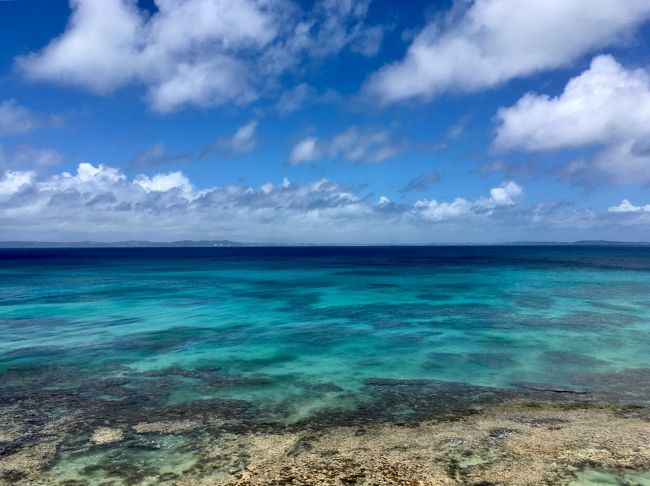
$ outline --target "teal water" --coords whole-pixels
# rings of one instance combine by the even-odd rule
[[[276,248],[0,250],[0,371],[7,396],[26,383],[33,387],[72,388],[93,379],[122,378],[121,388],[155,386],[156,399],[170,405],[214,398],[239,400],[271,408],[282,403],[283,420],[298,420],[327,407],[355,406],[372,379],[431,380],[510,389],[526,382],[583,389],[631,401],[648,400],[645,381],[650,363],[650,248],[552,247],[421,247],[417,248]],[[93,392],[111,395],[109,385]]]

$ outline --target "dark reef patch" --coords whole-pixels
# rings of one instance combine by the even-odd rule
[[[607,361],[575,352],[553,350],[555,351],[546,351],[540,355],[540,359],[544,361],[547,365],[561,367],[565,366],[574,367],[586,367],[584,368],[605,366],[611,364]]]

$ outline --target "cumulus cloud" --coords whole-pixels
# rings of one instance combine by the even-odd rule
[[[0,103],[0,135],[14,135],[27,133],[35,129],[47,126],[58,126],[62,124],[62,118],[58,116],[48,116],[38,113],[18,104],[13,98]]]
[[[142,174],[137,176],[134,180],[134,184],[138,185],[143,188],[146,192],[165,192],[177,189],[185,193],[192,191],[192,186],[189,180],[179,171],[178,171],[161,174],[157,174],[152,177],[147,176]]]
[[[5,232],[19,239],[40,238],[45,234],[57,239],[88,238],[104,239],[131,238],[143,239],[224,238],[252,241],[290,241],[299,242],[386,241],[385,229],[403,228],[403,238],[427,235],[425,223],[470,221],[474,226],[479,220],[491,225],[516,205],[522,190],[512,182],[494,188],[489,196],[471,202],[461,198],[451,201],[422,200],[412,204],[394,204],[386,195],[373,202],[357,188],[349,187],[324,179],[298,184],[285,179],[279,184],[268,182],[256,189],[249,186],[237,185],[199,189],[180,171],[149,175],[141,174],[130,180],[120,169],[101,164],[81,163],[74,172],[64,172],[47,177],[39,177],[34,171],[6,171],[0,177],[0,222]]]
[[[645,69],[625,69],[612,56],[602,55],[593,59],[589,69],[569,81],[561,94],[556,97],[527,93],[512,107],[499,109],[497,116],[499,124],[494,142],[498,148],[537,151],[591,147],[605,147],[590,160],[575,161],[563,169],[563,174],[569,177],[582,177],[591,172],[616,183],[650,183],[650,85],[650,72]]]
[[[645,69],[627,70],[611,56],[603,55],[593,59],[589,69],[568,82],[562,94],[553,98],[546,95],[526,94],[512,107],[499,109],[497,116],[500,122],[494,144],[502,148],[522,148],[530,150],[545,150],[615,142],[625,139],[645,137],[650,134],[650,75]]]
[[[436,222],[481,214],[490,213],[497,209],[516,205],[523,194],[523,188],[513,181],[508,181],[497,187],[491,189],[489,198],[480,198],[472,202],[460,197],[455,199],[451,202],[439,202],[435,199],[429,200],[420,200],[415,203],[415,210],[419,212],[424,219]]]
[[[450,202],[439,202],[436,200],[420,200],[415,203],[415,209],[424,219],[436,222],[463,217],[471,213],[474,207],[472,203],[463,198],[457,198]]]
[[[19,69],[28,79],[54,82],[76,86],[101,94],[132,84],[145,85],[151,107],[160,112],[169,112],[188,105],[206,107],[227,103],[244,104],[253,101],[271,88],[280,76],[306,59],[314,59],[334,54],[346,48],[364,55],[375,55],[380,44],[382,29],[364,24],[369,2],[351,2],[347,0],[319,0],[309,12],[286,0],[156,0],[157,11],[147,16],[133,0],[71,0],[72,14],[65,31],[40,51],[19,57],[16,62]]]
[[[0,181],[0,197],[13,195],[18,192],[23,188],[31,184],[35,176],[35,172],[31,171],[14,171],[6,170],[4,176]]]
[[[628,40],[635,29],[650,17],[650,3],[646,0],[630,0],[623,3],[615,0],[476,0],[471,2],[459,2],[448,16],[431,22],[415,37],[403,59],[384,67],[370,78],[366,87],[368,92],[387,102],[416,98],[428,99],[446,92],[470,92],[492,87],[512,79],[567,65],[589,52],[607,46],[619,44]]]
[[[335,135],[330,140],[319,140],[315,137],[308,137],[300,141],[294,146],[290,158],[290,162],[293,166],[306,161],[313,161],[326,156],[351,162],[368,163],[381,162],[389,159],[408,148],[405,143],[394,140],[388,130],[362,130],[354,125],[346,130]]]
[[[644,212],[646,213],[650,213],[650,204],[642,206],[638,206],[631,203],[629,199],[624,199],[620,204],[608,208],[608,212],[613,213],[640,213]]]
[[[523,188],[513,181],[509,181],[501,186],[490,189],[490,197],[482,203],[487,207],[510,206],[516,204],[516,202],[523,194]]]

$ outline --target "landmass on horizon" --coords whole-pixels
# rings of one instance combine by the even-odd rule
[[[523,241],[495,243],[437,243],[415,244],[325,244],[291,243],[265,243],[241,242],[226,240],[182,240],[165,242],[140,240],[129,240],[112,242],[86,241],[55,242],[39,241],[0,241],[0,248],[154,248],[175,247],[180,248],[189,247],[317,247],[416,247],[439,246],[443,247],[464,246],[627,246],[650,246],[650,242],[637,242],[598,240],[584,240],[568,242]]]

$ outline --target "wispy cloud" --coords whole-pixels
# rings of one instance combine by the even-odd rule
[[[15,99],[8,99],[0,103],[0,135],[14,135],[27,133],[39,128],[54,127],[60,127],[63,123],[63,117],[56,115],[47,115],[33,111],[21,105]]]
[[[278,100],[275,105],[275,109],[279,114],[284,115],[297,111],[308,106],[337,102],[342,98],[340,94],[332,90],[327,90],[320,93],[313,87],[305,83],[301,83],[296,86],[288,90],[284,91]]]
[[[56,150],[47,148],[43,149],[30,146],[26,144],[22,144],[11,149],[7,149],[0,144],[0,168],[20,169],[31,168],[42,168],[48,166],[55,166],[63,161],[63,155]]]
[[[195,162],[217,155],[227,157],[237,157],[251,152],[257,147],[257,139],[256,132],[258,124],[258,120],[252,120],[237,128],[231,136],[221,137],[205,145],[182,151],[170,151],[164,143],[158,143],[136,154],[131,161],[131,167],[138,169],[153,168],[176,164]]]
[[[415,178],[410,180],[405,186],[400,189],[400,192],[405,193],[416,191],[425,191],[433,185],[441,181],[441,177],[436,171],[432,171],[421,175]]]
[[[352,126],[346,130],[337,134],[326,140],[321,140],[313,136],[306,137],[298,142],[293,148],[290,158],[290,162],[293,166],[303,162],[311,162],[326,157],[352,162],[363,163],[373,163],[380,162],[390,159],[413,146],[404,141],[396,140],[387,129],[362,129],[356,126]]]
[[[239,127],[231,137],[219,139],[213,144],[213,148],[230,155],[242,155],[250,152],[254,150],[257,144],[256,133],[258,122],[257,120],[252,120],[247,123]]]
[[[303,139],[296,143],[291,152],[289,161],[291,165],[297,165],[304,162],[312,162],[319,159],[321,155],[321,152],[318,146],[318,141],[316,137],[311,137],[311,136]]]

